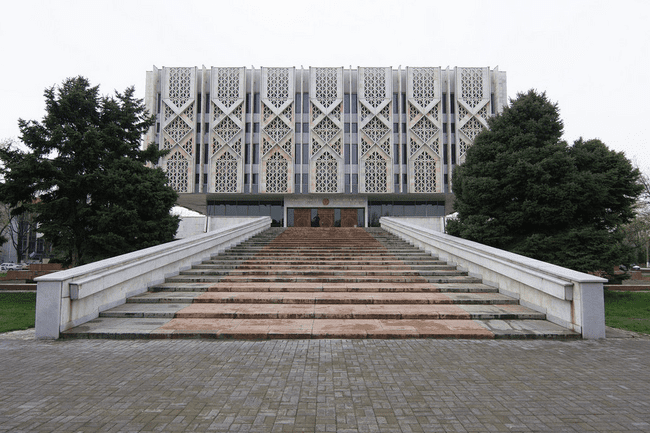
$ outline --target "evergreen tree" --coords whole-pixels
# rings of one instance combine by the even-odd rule
[[[63,256],[64,261],[77,265],[173,240],[178,224],[178,218],[169,213],[178,195],[166,184],[166,176],[161,170],[146,167],[145,163],[156,161],[163,155],[153,144],[145,150],[140,149],[141,137],[155,120],[147,113],[142,101],[135,98],[133,87],[111,97],[100,97],[98,87],[91,87],[86,77],[66,79],[61,86],[49,88],[45,90],[46,112],[42,122],[19,120],[22,141],[29,149],[28,153],[14,148],[0,150],[0,157],[3,161],[4,182],[0,187],[0,198],[14,207],[13,214],[19,214],[28,211],[35,215],[39,230]]]
[[[454,235],[580,271],[604,271],[609,273],[614,266],[626,261],[628,255],[623,246],[620,227],[634,218],[634,202],[642,190],[638,182],[640,174],[622,154],[610,150],[599,140],[577,140],[572,147],[561,140],[563,126],[557,105],[550,102],[545,95],[532,91],[518,96],[502,113],[489,119],[490,129],[480,133],[467,153],[466,161],[455,169],[452,180],[458,219],[448,224],[448,232]]]

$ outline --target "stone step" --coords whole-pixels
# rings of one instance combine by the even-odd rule
[[[128,299],[126,303],[180,303],[184,304],[197,303],[289,304],[469,304],[473,305],[480,304],[504,304],[515,305],[519,303],[514,299],[501,294],[488,292],[467,293],[443,292],[303,292],[208,292],[196,291],[194,292],[148,292]]]
[[[99,318],[63,333],[66,338],[225,338],[251,339],[284,338],[578,338],[578,334],[546,321],[544,314],[522,306],[517,300],[499,293],[497,289],[431,255],[379,229],[318,229],[274,229],[263,233],[151,288],[149,292],[128,299],[127,303],[103,312]]]
[[[364,339],[368,338],[391,339],[397,338],[472,339],[532,339],[536,338],[565,339],[577,339],[581,335],[550,322],[542,320],[524,320],[412,319],[401,320],[385,319],[279,319],[264,321],[257,319],[191,319],[147,318],[97,318],[82,325],[63,332],[61,338],[173,339],[243,339],[254,340],[277,339],[313,339],[318,338],[341,339]]]
[[[286,276],[301,277],[321,276],[326,277],[332,276],[339,277],[348,277],[352,278],[360,276],[371,276],[375,277],[382,276],[390,277],[395,276],[452,276],[467,275],[467,273],[451,269],[421,270],[416,270],[406,267],[394,269],[369,269],[365,268],[349,269],[335,268],[325,269],[321,267],[316,267],[297,269],[291,267],[279,268],[250,268],[222,269],[200,268],[194,268],[183,271],[178,275],[185,276],[218,276],[222,275],[235,276],[277,276],[281,278]]]
[[[544,320],[546,315],[516,304],[507,304],[501,305],[453,304],[277,304],[265,303],[261,304],[241,303],[195,303],[190,304],[172,303],[152,303],[148,304],[128,303],[100,313],[100,317],[125,317],[199,319],[259,319],[263,320],[280,319],[391,319],[395,320],[418,319],[458,319],[485,320],[489,319],[510,320],[535,319]]]
[[[415,283],[302,283],[289,282],[245,283],[221,282],[167,282],[151,287],[151,292],[185,292],[200,291],[223,292],[306,292],[375,292],[379,293],[390,292],[404,293],[409,292],[424,293],[428,292],[459,293],[497,293],[499,289],[477,282],[464,282],[460,281],[445,283],[431,283],[427,282]]]
[[[445,270],[456,270],[455,266],[444,264],[432,264],[412,266],[403,263],[379,264],[363,264],[348,262],[344,262],[335,264],[329,263],[318,265],[318,269],[327,270],[374,270],[378,269],[389,270],[411,270],[415,269],[424,271]],[[238,265],[231,265],[207,263],[204,263],[193,266],[193,270],[236,270],[240,271],[247,270],[258,270],[281,271],[293,269],[297,271],[304,270],[311,270],[315,269],[315,264],[296,264],[272,262],[268,262],[263,264],[244,262]]]

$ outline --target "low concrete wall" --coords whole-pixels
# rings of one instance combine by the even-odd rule
[[[210,232],[104,260],[36,278],[37,286],[36,321],[36,337],[40,339],[57,339],[61,332],[98,317],[100,312],[125,303],[127,298],[147,291],[148,287],[161,283],[168,277],[172,276],[225,250],[269,228],[271,224],[271,217],[251,217]]]
[[[445,217],[397,217],[401,220],[406,221],[414,225],[438,232],[443,233],[445,232]]]
[[[605,338],[604,302],[603,285],[608,280],[554,265],[431,230],[414,224],[407,218],[381,217],[380,222],[382,228],[414,245],[458,266],[473,275],[482,277],[484,283],[497,287],[501,293],[517,298],[522,305],[546,314],[548,320],[580,333],[586,339]]]
[[[203,216],[181,216],[179,226],[175,238],[178,239],[183,239],[200,234],[222,229],[237,224],[243,223],[259,217],[239,217],[235,216],[229,217],[208,217],[201,215]]]

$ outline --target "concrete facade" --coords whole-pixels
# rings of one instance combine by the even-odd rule
[[[380,216],[441,216],[450,212],[452,195],[451,175],[455,166],[462,162],[476,135],[487,127],[487,118],[502,111],[507,102],[506,74],[497,68],[375,67],[246,68],[242,67],[155,67],[147,73],[146,105],[158,122],[146,136],[146,143],[153,142],[170,153],[158,163],[167,171],[171,186],[181,195],[178,203],[209,216],[272,216],[274,225],[292,225],[292,204],[301,201],[300,195],[316,195],[321,198],[316,208],[333,208],[322,201],[338,202],[337,209],[345,209],[347,197],[359,211],[358,218],[363,224],[377,225]],[[279,206],[274,216],[271,206]]]

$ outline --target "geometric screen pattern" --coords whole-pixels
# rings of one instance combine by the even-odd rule
[[[162,111],[163,115],[161,121],[162,129],[160,149],[173,150],[172,154],[165,157],[167,175],[170,180],[170,185],[178,192],[191,192],[190,185],[194,171],[191,162],[195,154],[195,112],[196,108],[194,98],[195,67],[175,67],[166,69],[166,79],[163,83]]]
[[[294,120],[293,85],[293,68],[262,68],[262,84],[261,104],[263,113],[261,127],[261,161],[265,168],[261,171],[265,177],[261,182],[266,188],[261,192],[287,193],[292,191],[292,186],[288,180],[293,178],[293,147],[295,132]],[[280,167],[286,167],[286,172],[282,173]]]
[[[213,67],[211,72],[210,131],[210,169],[215,171],[208,174],[210,192],[223,193],[240,193],[239,186],[242,182],[243,163],[242,142],[244,142],[245,110],[244,104],[245,94],[244,84],[245,68],[241,67]]]
[[[310,72],[312,79],[310,86],[310,108],[311,112],[310,121],[311,140],[310,145],[310,172],[311,180],[310,184],[314,185],[314,192],[321,193],[325,192],[332,193],[339,192],[342,188],[339,177],[339,167],[342,167],[343,147],[343,118],[342,114],[343,102],[343,68],[321,68],[311,67]]]
[[[370,67],[363,68],[359,67],[359,74],[359,131],[359,147],[361,158],[360,164],[365,167],[365,175],[362,180],[363,192],[371,193],[382,193],[393,192],[389,180],[392,175],[392,155],[393,151],[392,122],[392,68]]]
[[[490,98],[489,83],[486,78],[488,73],[488,68],[457,68],[457,81],[456,85],[457,103],[458,108],[457,113],[457,124],[456,128],[459,133],[456,134],[457,161],[462,162],[468,149],[471,145],[478,134],[485,129],[487,129],[487,120],[490,107]]]
[[[407,106],[407,131],[409,174],[409,182],[413,187],[413,192],[419,193],[442,192],[436,187],[443,188],[436,181],[436,171],[443,155],[442,134],[440,68],[434,67],[407,67],[407,74],[408,79],[407,86],[408,101]]]

